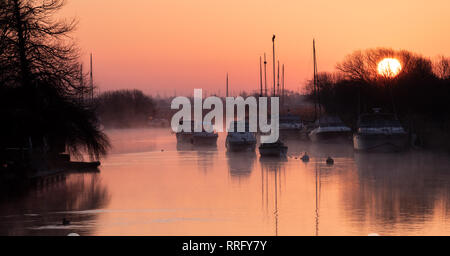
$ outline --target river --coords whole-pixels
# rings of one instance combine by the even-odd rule
[[[385,235],[450,235],[450,158],[448,154],[417,151],[392,154],[367,154],[354,152],[351,145],[320,145],[294,139],[286,141],[290,151],[286,160],[262,160],[257,153],[227,153],[224,145],[226,134],[221,133],[216,147],[208,148],[177,147],[175,135],[166,129],[130,129],[126,130],[108,130],[113,147],[107,158],[102,160],[99,174],[69,174],[65,180],[44,187],[29,189],[13,195],[2,195],[0,201],[0,235],[66,235],[73,232],[82,235],[362,235],[374,234]],[[300,158],[305,151],[312,157],[308,163],[301,162]],[[330,155],[334,160],[334,165],[327,165],[325,160]],[[61,225],[64,218],[70,221],[69,225]]]

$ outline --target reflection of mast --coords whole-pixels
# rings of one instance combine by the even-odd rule
[[[278,212],[277,195],[277,189],[278,191],[277,184],[277,174],[278,170],[275,170],[274,175],[275,180],[274,178],[275,184],[274,182],[275,195],[275,199],[274,197],[275,203],[274,207],[275,209],[274,213],[275,217],[275,236],[278,236]]]
[[[319,197],[320,189],[320,173],[316,162],[315,167],[315,235],[318,236],[319,234],[319,205],[320,195]]]
[[[271,218],[271,213],[270,216],[268,211],[269,205],[269,193],[268,191],[272,186],[269,186],[269,182],[271,183],[272,181],[269,181],[269,176],[269,172],[273,173],[273,196],[273,211],[272,211],[274,219],[275,231],[275,235],[278,236],[278,224],[279,220],[278,219],[279,215],[278,204],[278,197],[281,197],[282,187],[282,178],[283,162],[275,161],[271,162],[261,162],[262,178],[261,177],[262,185],[261,183],[262,188],[261,193],[262,191],[262,201],[263,205],[262,209],[266,209],[266,214]],[[264,171],[266,176],[264,177]],[[265,188],[265,193],[263,192]]]

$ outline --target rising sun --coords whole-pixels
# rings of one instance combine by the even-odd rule
[[[393,58],[386,58],[384,59],[378,63],[378,67],[377,69],[379,74],[386,77],[391,78],[392,78],[398,75],[400,72],[402,68],[401,64],[397,59]]]

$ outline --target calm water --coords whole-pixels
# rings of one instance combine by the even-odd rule
[[[316,145],[302,141],[288,140],[289,156],[286,161],[261,160],[256,153],[227,154],[224,146],[225,134],[220,134],[217,148],[198,149],[186,147],[177,147],[175,136],[167,130],[160,129],[116,130],[108,131],[114,147],[107,159],[103,160],[100,174],[72,174],[64,181],[38,189],[34,189],[12,196],[2,195],[0,201],[0,235],[65,235],[74,232],[84,235],[366,235],[373,232],[382,235],[450,235],[450,159],[449,155],[421,152],[411,152],[399,154],[366,154],[354,153],[351,145],[346,146]],[[310,153],[311,161],[305,164],[299,158],[305,150]],[[332,166],[326,165],[325,158],[332,155],[336,163]],[[67,226],[60,225],[63,218],[69,219],[72,223]]]

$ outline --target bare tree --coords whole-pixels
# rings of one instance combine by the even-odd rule
[[[441,78],[442,79],[450,79],[450,58],[448,58],[444,56],[439,56],[434,60],[433,65],[433,70],[437,77]]]
[[[31,0],[3,0],[2,7],[0,11],[0,23],[2,27],[2,44],[3,51],[0,58],[1,61],[8,64],[10,70],[15,69],[16,71],[4,80],[2,84],[12,84],[16,85],[29,86],[36,81],[40,81],[51,82],[53,86],[66,93],[73,93],[79,85],[80,77],[78,60],[79,56],[79,52],[70,35],[77,23],[75,19],[68,20],[64,19],[58,20],[54,19],[54,14],[62,8],[64,4],[64,0],[45,0],[41,1]]]
[[[55,144],[59,144],[63,141],[71,153],[79,155],[81,150],[86,150],[93,157],[97,158],[105,154],[109,145],[107,137],[99,130],[95,113],[91,107],[83,104],[76,97],[81,91],[85,91],[83,84],[84,75],[80,72],[79,51],[71,35],[77,23],[76,19],[56,19],[55,14],[64,6],[65,0],[0,0],[0,34],[1,38],[0,47],[0,89],[4,90],[0,111],[9,117],[9,130],[4,134],[13,133],[17,138],[30,137],[37,141],[34,145],[39,145],[43,140],[56,141]],[[11,114],[20,110],[21,115]]]

